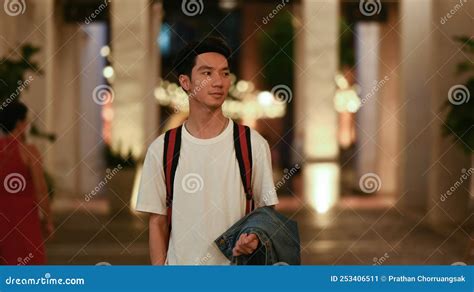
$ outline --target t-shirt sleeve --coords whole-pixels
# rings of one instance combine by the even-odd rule
[[[275,205],[279,202],[273,180],[272,162],[271,161],[270,149],[267,141],[258,133],[254,132],[251,138],[252,140],[252,154],[253,164],[252,183],[256,207],[259,207]]]
[[[162,165],[162,155],[163,151],[162,149],[163,145],[162,141],[155,141],[148,149],[143,166],[137,199],[136,210],[143,212],[160,214],[165,215],[167,214],[166,201],[166,188],[164,180],[164,173]]]

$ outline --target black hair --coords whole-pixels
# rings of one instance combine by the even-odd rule
[[[182,74],[187,75],[191,78],[191,73],[192,69],[196,64],[196,57],[201,54],[209,52],[213,52],[218,53],[224,56],[229,63],[232,52],[225,40],[221,38],[217,37],[208,37],[201,41],[194,41],[189,43],[178,52],[174,65],[174,69],[178,76]]]
[[[18,101],[13,101],[12,103],[8,104],[4,107],[0,108],[0,130],[6,133],[12,132],[16,127],[18,122],[24,121],[27,117],[28,109],[22,102]]]

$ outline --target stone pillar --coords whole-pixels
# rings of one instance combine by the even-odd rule
[[[139,0],[135,1],[123,0],[112,1],[111,18],[111,44],[115,77],[113,88],[115,95],[113,102],[114,117],[112,124],[112,147],[124,153],[132,152],[134,156],[139,157],[144,155],[148,145],[158,135],[158,107],[153,95],[159,73],[159,65],[157,40],[161,18],[161,7],[149,0]]]
[[[60,134],[55,131],[54,97],[59,93],[55,89],[58,84],[56,77],[57,72],[56,68],[58,59],[54,57],[59,48],[58,43],[58,39],[60,31],[60,12],[57,5],[54,0],[35,0],[26,2],[26,10],[32,14],[28,17],[31,21],[28,30],[28,38],[22,40],[36,46],[40,47],[40,51],[34,59],[36,61],[43,72],[42,76],[34,74],[34,79],[29,90],[24,93],[24,100],[27,104],[30,110],[30,118],[39,129],[43,131],[55,134],[60,138]],[[57,195],[59,189],[64,187],[58,180],[62,179],[56,175],[68,171],[65,169],[56,169],[54,163],[56,155],[51,142],[43,139],[34,139],[34,143],[39,147],[42,157],[45,170],[53,177],[55,182],[54,187]],[[70,189],[76,188],[74,184]]]
[[[468,217],[469,180],[462,177],[472,168],[470,156],[462,151],[452,138],[442,137],[442,128],[446,113],[443,109],[448,99],[450,90],[453,86],[464,83],[467,76],[456,76],[456,64],[466,59],[466,55],[460,52],[461,45],[453,41],[453,37],[461,35],[472,36],[474,32],[470,15],[464,12],[474,10],[474,3],[460,1],[413,1],[403,0],[401,7],[402,47],[400,71],[401,79],[401,97],[406,104],[403,108],[402,149],[401,156],[402,160],[401,175],[402,180],[400,205],[406,208],[413,209],[437,230],[451,236],[456,231],[464,236],[466,235],[456,228]],[[415,22],[417,29],[412,29]]]
[[[19,30],[19,24],[21,20],[26,20],[29,14],[31,15],[34,11],[31,9],[26,9],[29,7],[25,5],[18,5],[18,12],[13,8],[4,8],[4,0],[1,7],[0,12],[0,55],[3,57],[10,53],[11,49],[15,49],[21,36]]]
[[[52,144],[43,140],[33,139],[34,143],[39,146],[43,161],[46,169],[54,178],[54,187],[57,197],[77,195],[80,185],[80,177],[76,170],[80,162],[78,137],[80,118],[78,111],[80,70],[79,62],[81,35],[78,24],[67,24],[63,22],[60,2],[50,0],[34,0],[16,3],[17,15],[0,16],[2,39],[10,49],[18,50],[22,44],[28,43],[40,47],[41,51],[34,58],[43,74],[42,76],[31,73],[33,80],[29,89],[23,92],[23,100],[30,109],[30,118],[41,130],[54,133],[57,137],[56,143]],[[1,13],[6,13],[6,8],[2,5]]]
[[[431,21],[433,28],[433,58],[432,65],[435,71],[425,82],[432,86],[431,107],[431,114],[433,121],[433,139],[431,143],[433,146],[430,164],[423,174],[429,181],[431,185],[430,196],[427,203],[428,207],[428,221],[436,229],[449,235],[456,229],[461,236],[466,237],[466,233],[456,228],[464,222],[473,210],[469,210],[470,180],[474,179],[471,156],[463,152],[457,142],[458,138],[443,137],[441,131],[446,114],[446,111],[441,110],[449,99],[449,90],[455,86],[464,84],[472,73],[463,75],[456,75],[457,64],[463,61],[472,60],[472,56],[460,51],[462,45],[452,39],[459,36],[473,37],[474,29],[472,18],[474,7],[474,1],[449,1],[435,0],[433,4],[433,13]],[[470,95],[470,102],[473,102],[474,92],[464,92],[464,96]],[[451,15],[448,19],[447,14]]]
[[[398,174],[399,160],[394,158],[398,155],[400,148],[399,138],[400,124],[399,110],[402,105],[399,88],[399,75],[397,70],[400,59],[400,37],[397,31],[400,31],[398,19],[399,16],[398,3],[385,6],[388,8],[388,20],[381,25],[380,53],[379,76],[378,80],[384,84],[380,86],[378,101],[379,121],[377,139],[380,148],[378,152],[377,165],[377,173],[380,177],[382,184],[381,189],[381,193],[385,198],[394,199],[400,191],[399,188]]]
[[[401,29],[401,58],[399,67],[401,104],[405,104],[400,112],[402,125],[401,130],[401,149],[395,159],[400,159],[400,184],[401,196],[399,203],[402,208],[410,209],[422,214],[426,211],[429,198],[430,186],[430,179],[424,175],[431,165],[433,154],[434,131],[433,116],[431,110],[433,100],[432,84],[426,83],[433,74],[432,63],[434,58],[433,51],[432,11],[433,1],[429,0],[412,1],[408,0],[402,0],[400,9]],[[413,28],[416,23],[416,29]]]
[[[299,23],[296,29],[296,42],[295,56],[299,65],[295,67],[295,109],[296,143],[303,140],[303,151],[305,159],[305,164],[303,168],[305,196],[318,212],[325,212],[335,204],[339,195],[339,169],[336,162],[339,154],[337,135],[337,113],[334,107],[333,101],[336,89],[334,78],[338,69],[338,57],[339,7],[338,1],[329,1],[323,2],[319,1],[303,0],[295,10]],[[325,180],[324,187],[320,184]]]
[[[52,103],[47,106],[52,124],[51,130],[57,135],[57,140],[47,151],[51,151],[53,161],[52,166],[55,172],[55,178],[56,184],[60,191],[70,197],[78,196],[81,197],[81,186],[80,167],[82,163],[80,153],[80,125],[84,122],[80,108],[81,84],[81,62],[80,58],[84,43],[83,41],[86,36],[78,24],[61,23],[57,26],[58,32],[57,41],[55,44],[55,51],[51,57],[53,64],[53,72],[51,83],[48,85],[53,87],[52,92]]]
[[[105,22],[94,22],[89,24],[85,24],[80,27],[85,34],[83,41],[83,49],[80,56],[81,64],[79,111],[82,116],[79,126],[79,147],[79,156],[81,159],[81,163],[78,167],[81,181],[79,192],[83,194],[87,194],[95,188],[103,178],[105,171],[105,158],[103,152],[104,144],[102,138],[102,103],[95,98],[94,93],[97,87],[104,83],[103,70],[105,66],[105,58],[100,55],[100,49],[107,44],[107,26]]]
[[[378,91],[379,89],[379,54],[380,24],[377,22],[357,22],[355,29],[355,47],[357,64],[356,69],[357,83],[360,87],[361,107],[357,113],[356,123],[357,141],[357,178],[359,179],[367,174],[376,172],[376,161],[379,150],[377,143],[377,131],[380,126],[379,121]]]

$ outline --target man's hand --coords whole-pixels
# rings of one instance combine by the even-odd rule
[[[252,254],[255,250],[259,244],[259,240],[256,234],[247,234],[243,233],[240,237],[235,246],[233,249],[233,256],[238,256],[244,254]]]

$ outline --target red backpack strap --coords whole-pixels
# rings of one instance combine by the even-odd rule
[[[181,135],[182,125],[176,128],[168,130],[165,134],[164,142],[163,163],[163,167],[165,176],[166,192],[166,199],[167,213],[169,228],[170,233],[171,231],[172,206],[174,187],[174,183],[175,175],[179,159],[181,140]]]
[[[254,205],[253,194],[251,183],[252,175],[252,153],[251,149],[250,128],[247,126],[240,125],[234,122],[233,136],[234,134],[234,145],[236,156],[239,166],[241,178],[244,187],[246,198],[246,214],[250,213],[254,209]]]

